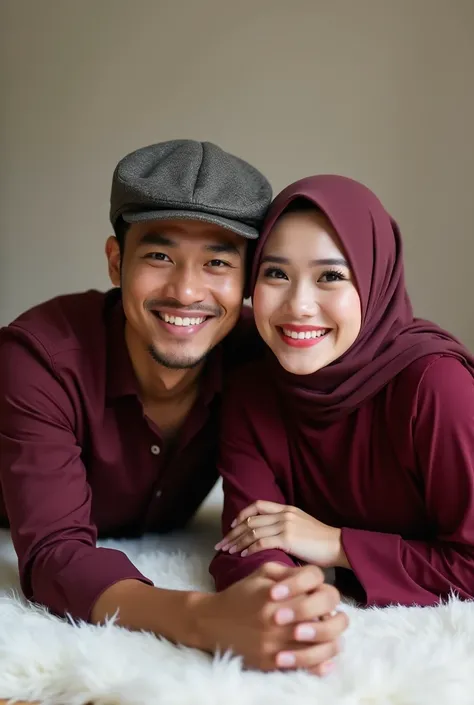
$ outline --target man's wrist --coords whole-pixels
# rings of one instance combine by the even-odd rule
[[[193,591],[188,592],[185,604],[185,608],[188,615],[188,631],[189,637],[187,640],[189,646],[209,652],[214,652],[216,648],[215,640],[209,633],[209,622],[208,615],[212,613],[212,605],[217,595],[210,593],[204,593]]]

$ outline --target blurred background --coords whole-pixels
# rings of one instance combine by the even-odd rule
[[[253,163],[267,175],[276,191],[297,178],[317,173],[339,173],[359,179],[375,191],[398,221],[404,235],[408,287],[417,313],[448,328],[474,349],[473,285],[474,247],[474,0],[172,0],[0,0],[1,90],[0,131],[0,325],[5,324],[28,307],[61,293],[109,287],[103,246],[111,230],[108,220],[110,182],[116,162],[129,151],[153,142],[175,138],[209,140]]]

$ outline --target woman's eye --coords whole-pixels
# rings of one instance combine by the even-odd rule
[[[287,277],[283,270],[276,268],[267,268],[264,272],[264,276],[265,278],[276,279],[287,279]]]
[[[341,272],[334,270],[325,271],[321,276],[318,281],[325,283],[331,283],[346,280],[346,276]]]

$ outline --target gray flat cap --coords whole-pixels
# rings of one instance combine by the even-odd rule
[[[120,216],[128,223],[161,219],[184,219],[197,220],[217,224],[247,238],[257,239],[261,224],[272,199],[272,190],[269,182],[258,170],[243,160],[226,152],[213,143],[190,140],[173,140],[141,148],[124,157],[118,164],[114,172],[112,185],[110,219],[113,226]]]

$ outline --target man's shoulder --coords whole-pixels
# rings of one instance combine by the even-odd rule
[[[105,328],[105,313],[114,292],[102,292],[95,290],[91,290],[83,292],[64,295],[55,297],[31,308],[20,315],[7,326],[3,327],[0,332],[0,340],[7,341],[12,338],[26,340],[38,347],[44,349],[50,357],[56,357],[62,353],[83,347],[87,348],[97,339],[104,340]]]

